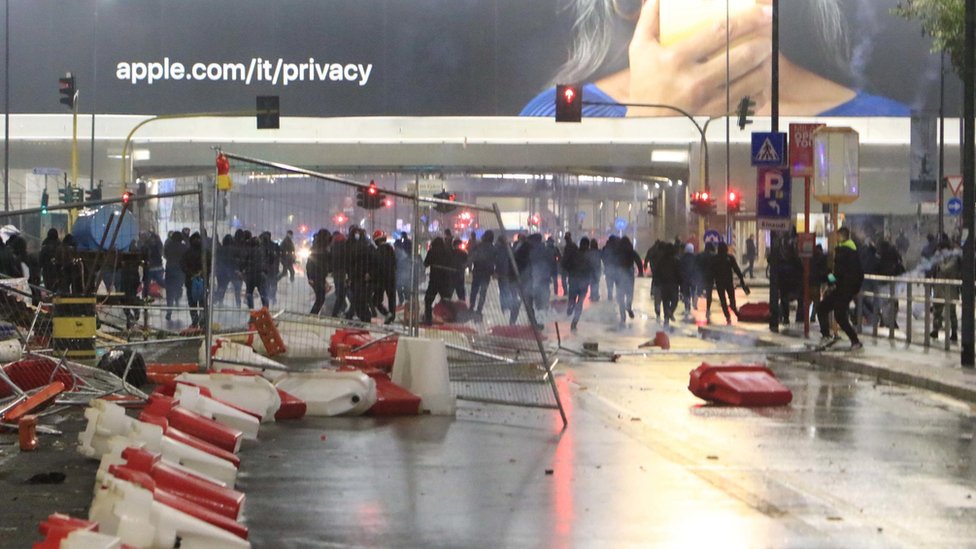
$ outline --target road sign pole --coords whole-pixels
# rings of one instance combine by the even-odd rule
[[[811,301],[810,286],[811,258],[804,256],[803,263],[803,300],[804,322],[804,338],[809,338],[810,328],[810,305]],[[809,176],[804,176],[804,233],[811,234],[810,219],[811,179]]]

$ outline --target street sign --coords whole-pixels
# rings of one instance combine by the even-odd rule
[[[751,157],[753,166],[761,167],[781,167],[786,166],[786,134],[782,132],[752,132],[752,140]]]
[[[65,170],[59,168],[49,167],[35,167],[31,170],[34,175],[55,176],[60,176],[64,174]]]
[[[954,197],[958,197],[962,189],[962,184],[963,180],[961,175],[952,175],[950,176],[945,176],[945,181],[946,185]]]
[[[773,230],[784,230],[790,227],[791,209],[791,182],[788,170],[771,168],[759,168],[758,172],[757,185],[757,219],[760,229]]]
[[[813,134],[819,128],[824,126],[824,124],[789,124],[789,161],[792,177],[813,177]]]
[[[954,217],[959,215],[961,212],[963,207],[963,203],[961,199],[957,197],[953,197],[947,201],[946,210],[949,215]]]
[[[722,241],[722,236],[717,230],[711,229],[704,232],[703,240],[706,245],[710,243],[717,245]]]

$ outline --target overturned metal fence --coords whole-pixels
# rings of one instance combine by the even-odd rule
[[[529,252],[542,245],[541,236],[518,235],[506,229],[497,205],[455,201],[447,192],[422,191],[419,176],[404,180],[402,174],[391,173],[371,180],[324,173],[226,152],[233,188],[218,192],[213,213],[211,288],[213,326],[225,329],[245,329],[250,310],[266,307],[273,313],[292,360],[315,360],[327,357],[330,337],[338,329],[366,329],[379,337],[395,334],[443,340],[447,348],[450,380],[455,395],[462,399],[559,410],[565,420],[553,377],[553,361],[546,349],[542,327],[550,320],[549,295],[539,295],[548,285],[535,282]]]

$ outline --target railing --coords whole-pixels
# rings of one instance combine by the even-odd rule
[[[961,281],[950,279],[866,275],[862,290],[857,298],[857,317],[855,325],[860,333],[868,332],[875,337],[886,337],[891,340],[903,340],[910,344],[919,342],[926,347],[932,347],[932,335],[938,316],[942,320],[940,328],[944,349],[950,351],[952,342],[949,336],[957,332],[958,321],[957,314]],[[921,326],[921,333],[916,332]]]

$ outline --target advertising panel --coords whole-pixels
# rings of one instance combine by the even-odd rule
[[[5,75],[11,84],[10,108],[13,113],[61,113],[55,81],[69,71],[77,78],[81,113],[161,114],[242,109],[260,95],[278,95],[284,116],[553,116],[555,83],[584,84],[584,116],[676,115],[673,110],[635,107],[627,104],[667,104],[698,115],[723,114],[726,110],[726,47],[729,43],[732,105],[746,94],[756,100],[758,116],[769,113],[769,4],[742,0],[614,0],[128,0],[33,0],[10,3],[9,33],[11,64]],[[898,0],[781,0],[781,115],[908,116],[912,110],[931,109],[938,101],[938,58],[929,53],[930,43],[914,24],[889,13]],[[724,29],[727,6],[734,32],[727,42]],[[951,88],[946,97],[958,100]]]

